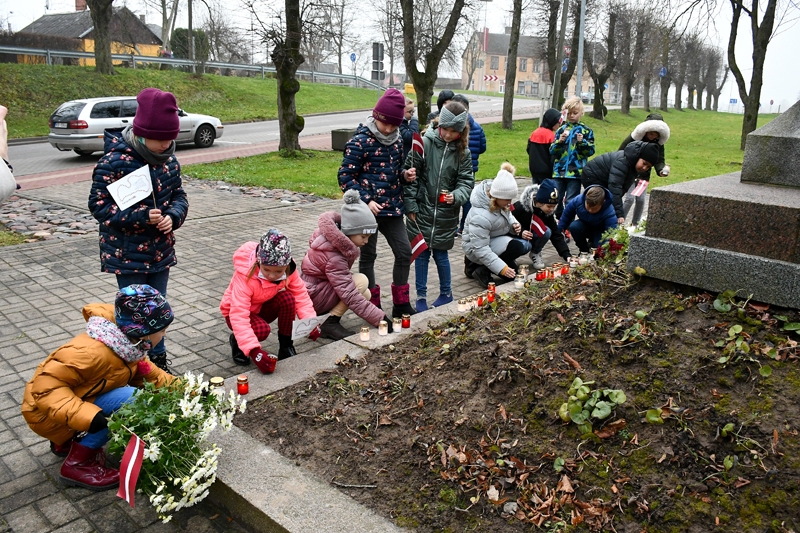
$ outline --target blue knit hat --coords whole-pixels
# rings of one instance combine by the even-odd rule
[[[552,204],[554,205],[558,203],[558,192],[555,181],[549,178],[543,180],[539,187],[535,197],[535,201],[541,204]]]
[[[260,265],[271,266],[288,266],[291,261],[291,246],[288,237],[277,229],[273,228],[263,234],[256,249],[256,257]]]
[[[122,288],[117,292],[115,300],[115,321],[120,330],[128,336],[136,338],[143,337],[162,330],[169,326],[174,319],[174,315],[170,306],[165,297],[157,289],[145,284],[135,284]]]

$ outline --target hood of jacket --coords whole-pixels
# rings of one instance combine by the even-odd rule
[[[490,208],[490,198],[488,194],[493,180],[489,179],[476,183],[470,196],[470,201],[473,207],[488,209]]]
[[[341,214],[334,211],[322,213],[318,219],[318,227],[312,235],[309,242],[310,248],[319,249],[330,247],[336,250],[340,253],[347,259],[349,263],[353,263],[360,255],[360,250],[351,239],[342,232],[340,228],[341,224]]]
[[[658,120],[648,120],[637,125],[631,134],[631,137],[636,141],[642,141],[647,132],[655,131],[660,135],[657,141],[660,145],[664,145],[669,140],[670,134],[669,126],[664,121]]]
[[[528,185],[521,193],[519,202],[523,209],[532,213],[533,209],[536,193],[538,192],[539,185]]]

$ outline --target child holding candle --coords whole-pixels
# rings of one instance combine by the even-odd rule
[[[318,227],[311,236],[309,248],[301,264],[301,275],[317,314],[331,313],[321,325],[321,336],[338,341],[355,333],[340,324],[341,317],[349,309],[375,327],[383,320],[387,322],[391,331],[390,321],[384,311],[371,303],[367,276],[361,273],[351,274],[351,268],[360,254],[360,250],[377,231],[378,223],[355,189],[344,193],[344,203],[340,213],[333,211],[320,214],[318,221]]]
[[[599,185],[589,185],[582,195],[575,198],[567,204],[558,225],[559,233],[569,228],[577,246],[582,253],[588,253],[591,248],[599,247],[601,237],[606,230],[617,227],[617,219],[610,191]]]
[[[412,149],[406,161],[405,168],[416,168],[417,180],[404,187],[404,199],[407,217],[406,225],[410,240],[421,231],[428,246],[415,260],[416,288],[416,311],[427,311],[427,282],[429,261],[432,254],[437,267],[440,287],[438,298],[432,303],[433,308],[452,302],[451,272],[448,251],[453,247],[459,222],[460,207],[467,202],[474,186],[474,177],[469,145],[468,112],[462,104],[452,101],[444,106],[425,131],[423,137],[424,153]]]
[[[582,171],[588,160],[595,152],[594,131],[581,121],[584,113],[584,107],[580,97],[575,96],[567,99],[562,106],[562,112],[565,116],[562,124],[555,133],[553,142],[550,147],[550,152],[554,159],[552,178],[556,181],[559,192],[558,205],[555,216],[560,219],[563,208],[568,202],[579,194],[581,190],[581,179]]]
[[[277,361],[296,355],[292,337],[294,318],[306,319],[316,316],[313,304],[291,256],[291,247],[288,237],[277,229],[269,229],[258,242],[245,242],[233,255],[234,273],[231,281],[223,296],[220,309],[232,333],[229,338],[234,362],[245,366],[252,360],[263,374],[274,372]],[[260,343],[268,337],[271,331],[269,323],[278,319],[279,350],[277,356],[263,350]],[[308,337],[314,341],[320,336],[320,330],[317,326]]]
[[[558,231],[557,223],[553,214],[557,206],[559,193],[554,180],[547,178],[539,185],[532,185],[525,188],[522,193],[519,201],[513,204],[513,215],[523,228],[530,228],[522,232],[522,237],[531,241],[532,248],[529,254],[535,270],[543,269],[545,265],[541,253],[546,242],[550,241],[562,258],[568,262],[571,255],[568,245],[562,233]]]

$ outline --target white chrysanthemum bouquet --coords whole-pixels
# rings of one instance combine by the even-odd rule
[[[219,425],[225,431],[231,430],[234,413],[245,411],[247,401],[231,390],[228,394],[210,394],[208,381],[203,381],[203,374],[195,375],[189,372],[166,387],[157,388],[149,382],[134,395],[131,402],[124,405],[110,417],[108,424],[110,434],[109,453],[121,457],[133,432],[144,441],[144,457],[136,490],[147,495],[163,522],[171,520],[173,512],[200,502],[208,495],[210,486],[216,480],[217,460],[221,450],[216,444],[208,444],[207,437]]]

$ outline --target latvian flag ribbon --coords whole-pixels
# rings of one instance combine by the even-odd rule
[[[649,181],[644,180],[640,180],[637,185],[632,192],[631,191],[632,196],[638,197],[642,195],[647,189],[649,185]]]
[[[134,508],[134,497],[135,489],[142,464],[145,445],[144,441],[134,434],[132,434],[123,456],[120,467],[120,484],[117,496],[127,501],[132,508]]]
[[[412,264],[419,255],[423,252],[428,249],[428,246],[424,239],[423,235],[420,231],[410,242],[412,252],[411,259]]]
[[[424,157],[424,147],[423,140],[421,136],[418,132],[414,132],[412,139],[412,150],[417,153],[422,157]]]
[[[538,238],[544,236],[549,228],[546,225],[537,215],[533,215],[531,221],[530,231]]]

